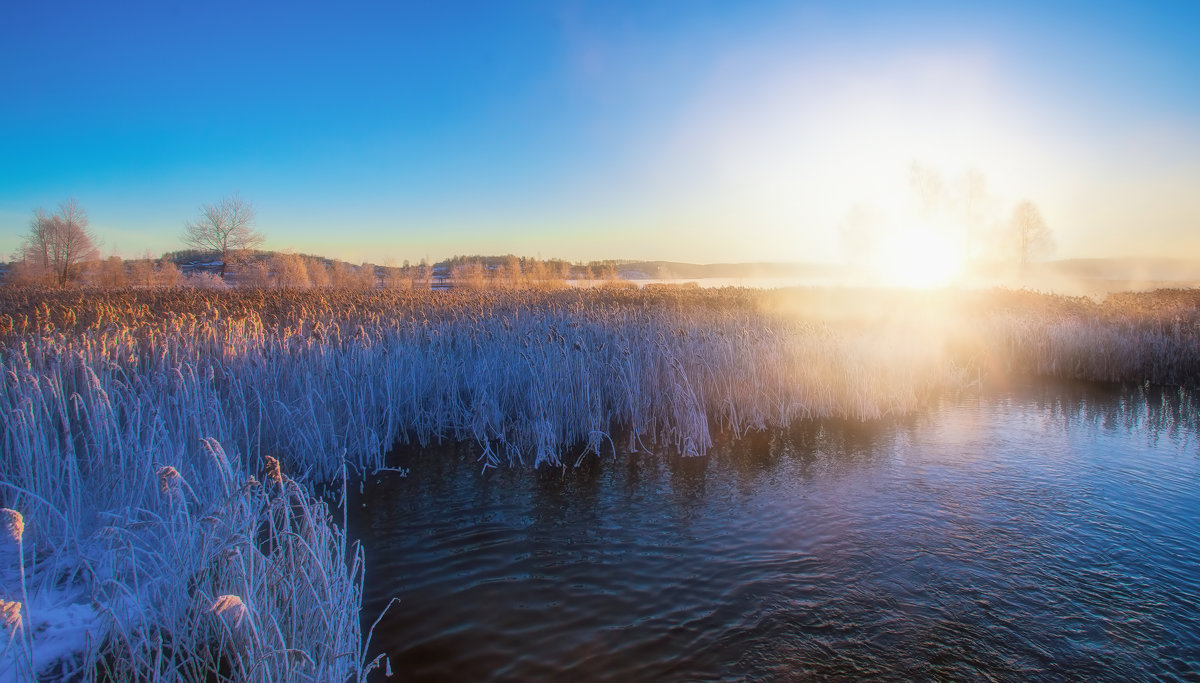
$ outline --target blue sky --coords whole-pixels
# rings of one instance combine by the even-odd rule
[[[1060,256],[1200,255],[1200,52],[1192,32],[1200,23],[1200,3],[1175,3],[874,3],[688,2],[653,3],[7,3],[0,11],[0,253],[13,252],[34,208],[75,197],[87,208],[105,251],[129,255],[179,248],[178,233],[201,205],[238,191],[256,204],[268,247],[380,262],[502,252],[570,258],[658,258],[694,261],[839,260],[839,223],[854,204],[871,204],[902,217],[908,165],[915,160],[952,178],[970,166],[987,174],[996,221],[1021,197],[1038,202],[1057,238]]]

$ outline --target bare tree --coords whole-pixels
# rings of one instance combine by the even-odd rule
[[[32,270],[40,269],[45,276],[51,272],[51,255],[53,248],[55,229],[53,217],[46,213],[44,209],[40,207],[34,211],[34,216],[30,223],[30,232],[25,238],[22,246],[23,262]]]
[[[60,204],[58,214],[48,215],[43,208],[36,209],[22,247],[23,259],[28,267],[41,273],[44,278],[61,286],[68,284],[77,276],[79,264],[98,258],[95,235],[88,229],[88,218],[85,210],[72,198]]]
[[[1029,262],[1038,257],[1052,251],[1055,246],[1052,235],[1036,204],[1028,200],[1023,200],[1015,207],[1010,222],[1011,234],[1022,271],[1026,269]]]
[[[221,258],[220,274],[224,276],[230,258],[260,246],[266,238],[252,228],[256,217],[255,209],[251,203],[235,194],[216,203],[202,206],[199,219],[186,223],[182,238],[185,243],[194,249],[217,253]]]

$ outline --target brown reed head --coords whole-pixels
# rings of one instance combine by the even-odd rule
[[[173,488],[179,484],[182,479],[178,471],[173,466],[163,466],[156,471],[159,478],[160,486],[160,490],[165,493],[169,492]]]
[[[19,602],[0,599],[0,625],[11,634],[15,632],[21,625],[21,603]]]
[[[282,475],[280,465],[278,460],[271,456],[264,456],[264,460],[266,464],[266,476],[269,480],[278,484],[282,484]]]
[[[215,616],[231,629],[239,628],[244,622],[248,616],[248,610],[240,597],[230,594],[226,594],[218,597],[210,607],[209,612]]]
[[[22,539],[24,527],[24,522],[23,517],[20,512],[7,508],[0,508],[0,537],[14,544],[19,544]]]

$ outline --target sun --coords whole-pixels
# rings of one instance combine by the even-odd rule
[[[872,269],[877,280],[884,286],[911,288],[932,288],[946,286],[962,273],[963,261],[960,249],[943,235],[925,229],[912,229],[893,234],[880,245],[872,260]]]

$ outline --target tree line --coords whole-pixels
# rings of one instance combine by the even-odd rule
[[[548,260],[513,257],[453,256],[440,274],[424,260],[414,267],[406,261],[402,266],[351,265],[318,257],[289,254],[262,254],[256,251],[265,241],[265,235],[254,228],[257,216],[253,204],[236,194],[214,203],[202,205],[197,217],[185,223],[180,239],[189,248],[215,258],[215,276],[195,275],[190,284],[221,287],[229,280],[245,286],[312,287],[430,287],[436,278],[464,287],[529,286],[570,279],[605,280],[617,279],[617,261],[596,261],[586,264],[571,264],[558,258]],[[183,275],[173,260],[165,256],[156,262],[147,258],[127,264],[117,256],[99,259],[99,241],[90,227],[86,210],[73,198],[60,204],[56,213],[36,208],[6,279],[9,283],[65,286],[81,281],[100,286],[173,286],[181,283]],[[1037,205],[1025,199],[1015,205],[1007,221],[984,224],[997,203],[988,193],[986,178],[978,171],[970,168],[952,185],[945,182],[939,172],[913,162],[908,181],[921,216],[952,215],[963,228],[964,262],[970,264],[988,253],[980,246],[987,241],[998,246],[989,255],[1018,263],[1021,269],[1053,250],[1053,237]],[[854,205],[840,225],[843,245],[852,259],[877,247],[880,216],[868,205]]]
[[[29,229],[16,252],[7,280],[14,283],[65,286],[81,281],[100,286],[172,286],[180,283],[182,275],[174,261],[166,257],[155,262],[150,259],[135,260],[127,268],[123,259],[115,255],[105,260],[99,258],[99,240],[91,228],[86,210],[73,198],[60,204],[56,213],[49,213],[43,208],[34,209]],[[199,217],[186,223],[181,239],[188,246],[217,256],[220,260],[220,276],[224,276],[229,263],[245,256],[264,241],[264,236],[253,228],[255,213],[253,205],[236,194],[218,202],[202,206]]]
[[[537,259],[508,255],[500,257],[453,256],[439,269],[423,259],[419,264],[395,266],[357,265],[310,255],[259,252],[266,236],[255,228],[257,213],[252,203],[236,194],[200,208],[197,217],[186,222],[179,240],[190,249],[186,254],[205,261],[205,270],[185,276],[176,263],[185,253],[168,254],[157,260],[146,258],[127,263],[116,255],[100,260],[99,240],[89,226],[88,214],[74,198],[62,203],[56,213],[36,209],[6,279],[11,284],[65,286],[78,282],[101,287],[190,285],[221,288],[230,283],[250,287],[430,288],[437,279],[459,287],[505,287],[536,286],[569,279],[608,280],[617,278],[616,262],[608,260],[575,265],[560,259]]]

